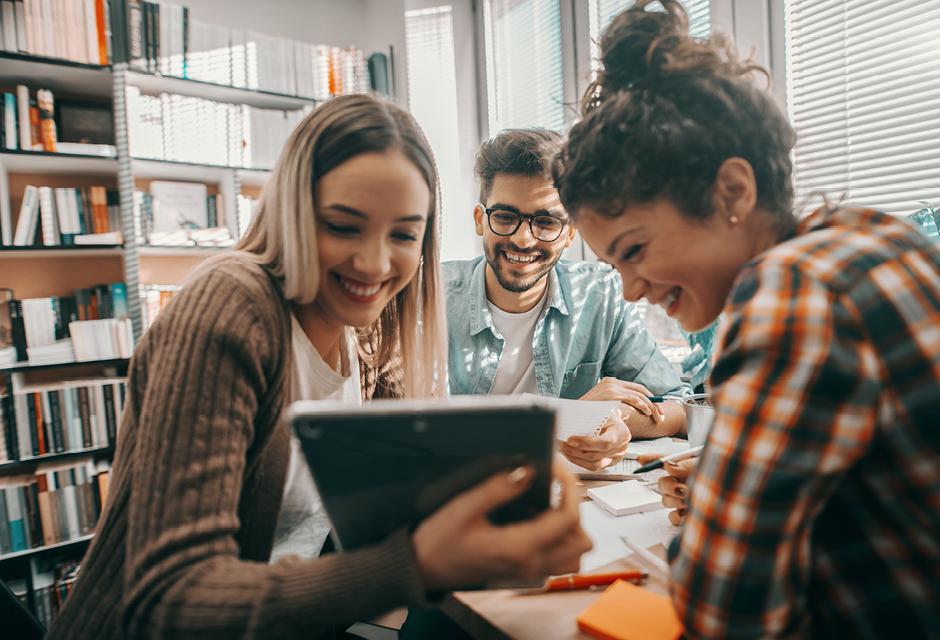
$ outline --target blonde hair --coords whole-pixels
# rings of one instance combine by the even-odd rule
[[[392,104],[367,95],[349,95],[332,99],[306,117],[292,132],[261,195],[256,215],[247,232],[234,248],[264,266],[280,279],[287,299],[298,304],[308,304],[316,298],[320,277],[316,237],[317,225],[314,195],[317,181],[328,172],[357,155],[370,152],[400,151],[420,170],[432,195],[423,241],[420,265],[412,280],[390,301],[377,321],[370,327],[359,330],[361,340],[377,346],[367,352],[360,347],[360,357],[372,366],[380,367],[401,356],[403,392],[406,397],[443,397],[446,380],[447,345],[439,262],[439,241],[440,201],[437,169],[430,146],[419,126],[409,114]]]

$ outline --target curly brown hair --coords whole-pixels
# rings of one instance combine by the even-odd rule
[[[562,136],[555,131],[538,127],[505,129],[481,144],[475,159],[474,171],[480,184],[480,202],[485,204],[492,188],[495,177],[501,174],[531,176],[543,176],[549,180],[552,176],[552,162],[562,145]]]
[[[705,219],[713,213],[713,185],[722,162],[733,157],[745,158],[752,166],[757,184],[758,203],[773,216],[776,230],[783,235],[794,227],[791,151],[796,139],[794,131],[765,88],[755,86],[754,75],[770,76],[760,66],[738,59],[732,44],[719,34],[703,40],[689,36],[686,12],[676,0],[659,0],[665,11],[646,11],[653,0],[638,0],[634,6],[616,15],[599,42],[603,67],[581,101],[583,119],[572,127],[566,144],[553,164],[553,174],[563,205],[573,217],[585,205],[607,216],[618,216],[630,203],[647,203],[665,196],[688,218]]]

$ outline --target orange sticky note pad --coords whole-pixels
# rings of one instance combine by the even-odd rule
[[[619,579],[614,583],[589,607],[578,616],[577,620],[579,628],[586,633],[605,640],[676,640],[682,634],[682,627],[670,599]]]

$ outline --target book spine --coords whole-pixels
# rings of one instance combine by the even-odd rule
[[[102,385],[104,401],[105,417],[108,437],[108,441],[113,447],[116,443],[116,420],[113,387],[109,384]]]
[[[93,425],[89,407],[88,388],[83,386],[77,389],[82,427],[82,435],[84,448],[89,448],[95,445],[93,437]]]
[[[7,505],[8,523],[10,531],[11,545],[11,551],[20,551],[28,548],[27,542],[26,525],[23,510],[18,492],[14,486],[9,486],[5,488]]]
[[[56,126],[54,119],[54,98],[52,92],[47,89],[41,89],[37,91],[37,105],[39,110],[40,122],[40,139],[44,150],[48,152],[56,152],[57,135]]]
[[[98,64],[105,65],[109,63],[106,22],[106,15],[105,0],[95,0],[95,14],[97,38],[97,44]]]
[[[32,392],[27,395],[27,403],[28,415],[30,426],[30,438],[31,442],[32,456],[37,456],[45,453],[43,440],[41,447],[42,430],[41,427],[41,415],[39,412],[38,396],[36,392]]]
[[[45,534],[42,525],[42,520],[38,500],[38,488],[35,479],[27,486],[27,503],[30,513],[31,527],[30,531],[33,548],[43,546]]]
[[[23,315],[22,301],[16,299],[8,301],[10,316],[13,345],[16,351],[17,361],[26,361],[28,357],[25,326]]]
[[[5,430],[5,442],[6,456],[7,460],[16,460],[19,456],[19,443],[17,421],[15,406],[15,396],[11,395],[0,396],[0,404],[2,404],[2,409],[0,413],[3,417],[3,423],[0,427]]]
[[[31,137],[30,108],[29,89],[24,85],[16,85],[16,96],[17,100],[16,111],[19,121],[18,125],[19,135],[19,148],[22,150],[33,150],[33,145]]]
[[[66,447],[64,439],[64,430],[62,424],[62,420],[61,409],[57,390],[50,389],[45,392],[50,410],[50,418],[49,422],[54,446],[54,451],[58,453],[64,451]]]
[[[4,92],[4,107],[3,111],[4,119],[4,148],[14,150],[18,149],[20,144],[16,96],[11,92]]]
[[[13,552],[10,533],[9,520],[6,504],[6,495],[3,487],[0,485],[0,555]]]

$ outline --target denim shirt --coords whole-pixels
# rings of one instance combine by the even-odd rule
[[[562,260],[550,271],[546,304],[536,323],[532,348],[539,394],[577,399],[597,384],[602,377],[609,376],[642,384],[655,394],[688,394],[691,390],[656,346],[635,306],[623,301],[621,278],[608,264]],[[443,269],[449,337],[449,387],[451,394],[489,394],[494,381],[504,341],[492,321],[485,293],[485,259],[481,256],[473,260],[444,262]]]

